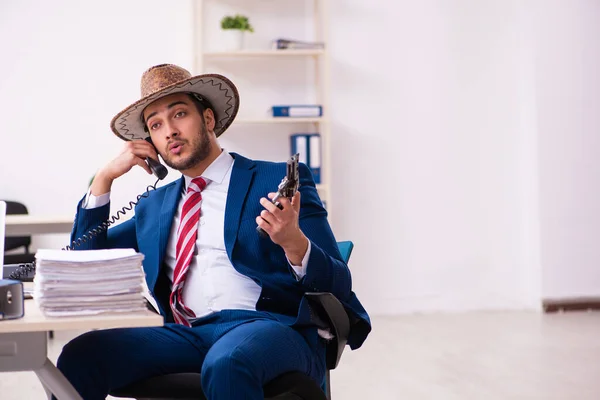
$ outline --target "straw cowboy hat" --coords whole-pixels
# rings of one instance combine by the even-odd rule
[[[192,77],[190,72],[178,66],[170,64],[162,64],[152,67],[143,73],[141,80],[141,99],[124,109],[113,118],[110,125],[112,130],[116,135],[124,140],[146,139],[149,135],[146,131],[142,118],[143,110],[152,102],[167,95],[184,92],[189,92],[198,94],[203,103],[208,102],[215,113],[215,125],[214,132],[218,138],[231,124],[236,117],[239,107],[239,96],[238,91],[234,84],[224,76],[216,74],[205,74]]]

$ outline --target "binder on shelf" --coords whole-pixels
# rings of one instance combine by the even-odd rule
[[[316,184],[321,184],[321,137],[319,133],[312,133],[310,134],[294,134],[290,136],[290,145],[291,154],[299,153],[299,162],[305,163],[311,171]]]
[[[298,161],[307,165],[308,167],[308,140],[307,135],[301,134],[295,134],[290,136],[291,155],[295,154],[299,154],[299,158]]]
[[[322,105],[280,105],[278,106],[272,106],[272,111],[273,117],[288,117],[292,118],[313,117],[322,117]]]
[[[308,165],[311,170],[312,174],[316,184],[321,184],[321,138],[320,134],[311,134],[308,139],[309,143],[308,144]]]
[[[272,49],[276,50],[291,49],[324,49],[325,46],[323,42],[310,42],[280,38],[272,41]]]

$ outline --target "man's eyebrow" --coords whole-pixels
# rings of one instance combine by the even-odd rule
[[[172,103],[167,106],[167,109],[170,109],[176,106],[177,105],[183,104],[184,105],[189,105],[185,102],[180,100],[181,101],[176,101]],[[152,117],[158,114],[158,112],[156,111],[147,116],[146,119],[146,123]]]

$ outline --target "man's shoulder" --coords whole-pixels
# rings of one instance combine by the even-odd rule
[[[278,171],[282,170],[285,172],[287,165],[287,160],[283,161],[271,161],[259,159],[251,159],[243,156],[236,153],[231,153],[234,158],[236,162],[239,162],[245,165],[252,165],[252,167],[265,171],[275,170]],[[300,163],[300,170],[305,166]]]
[[[234,159],[234,169],[246,169],[253,170],[261,174],[268,173],[269,171],[273,171],[280,170],[283,166],[285,169],[285,162],[276,162],[259,159],[252,159],[244,156],[233,152],[229,154],[231,154]]]
[[[163,186],[157,187],[154,190],[152,186],[148,186],[146,192],[143,193],[139,199],[138,205],[143,204],[147,204],[154,200],[163,199],[166,191],[175,186],[179,184],[181,177]]]
[[[180,175],[180,177],[168,183],[163,186],[158,187],[152,192],[159,192],[168,190],[168,188],[169,188],[178,184],[179,184],[182,178]]]
[[[257,167],[261,169],[281,169],[281,168],[286,166],[286,162],[278,162],[263,160],[255,160],[252,162],[256,163]]]

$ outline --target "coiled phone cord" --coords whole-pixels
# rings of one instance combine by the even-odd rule
[[[148,197],[151,191],[156,190],[156,186],[160,180],[160,178],[152,185],[148,185],[145,192],[137,196],[136,201],[130,201],[129,204],[123,207],[114,215],[97,227],[92,229],[82,236],[71,242],[71,244],[61,249],[62,250],[69,251],[95,237],[106,230],[124,215],[135,207],[142,198]],[[9,279],[16,280],[28,275],[31,272],[35,271],[36,265],[35,261],[31,263],[20,264],[9,276]]]

